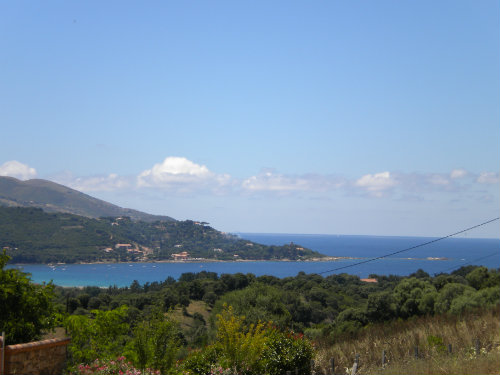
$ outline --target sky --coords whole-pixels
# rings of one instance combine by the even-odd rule
[[[401,236],[444,236],[499,216],[500,126],[500,4],[497,0],[407,1],[395,0],[311,1],[57,1],[0,3],[0,174],[23,179],[41,178],[57,182],[121,206],[170,217],[206,221],[220,231],[237,232],[382,235]],[[500,237],[498,221],[464,235],[472,237]]]

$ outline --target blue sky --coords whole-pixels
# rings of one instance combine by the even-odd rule
[[[61,183],[119,205],[177,218],[204,220],[223,231],[440,236],[499,216],[500,67],[500,7],[498,1],[397,1],[255,1],[167,2],[89,1],[3,2],[0,6],[0,115],[1,134],[0,173],[22,179],[43,178]],[[467,235],[500,237],[497,223]]]

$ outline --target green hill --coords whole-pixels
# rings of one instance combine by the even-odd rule
[[[166,221],[175,221],[170,217],[153,215],[131,209],[120,207],[98,199],[78,191],[53,182],[41,179],[35,179],[23,181],[10,177],[0,176],[0,206],[17,207],[32,207],[41,208],[47,212],[59,212],[75,214],[91,218],[97,218],[105,216],[114,217],[127,216],[134,220],[140,220],[150,222],[159,220]]]
[[[268,246],[254,243],[216,230],[204,224],[191,221],[161,221],[149,222],[132,220],[128,217],[105,217],[96,219],[65,213],[48,213],[39,208],[11,207],[0,207],[0,247],[6,248],[14,263],[34,263],[118,261],[173,260],[172,254],[187,253],[186,257],[190,259],[199,258],[225,260],[261,260],[285,259],[298,260],[324,256],[318,253],[294,244],[279,246]]]

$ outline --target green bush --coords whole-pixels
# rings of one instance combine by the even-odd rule
[[[106,311],[92,310],[92,316],[82,315],[73,315],[68,317],[65,322],[65,326],[72,339],[69,348],[73,363],[89,363],[98,358],[108,359],[120,356],[128,337],[126,336],[129,330],[129,325],[126,320],[127,318],[127,306],[122,306],[114,310]]]
[[[134,337],[131,343],[128,347],[128,357],[133,359],[134,364],[142,369],[149,368],[159,369],[162,374],[168,373],[173,368],[177,354],[180,348],[179,331],[178,325],[173,321],[168,319],[159,311],[155,311],[149,320],[140,322],[134,331]]]
[[[273,375],[281,375],[288,371],[298,370],[300,374],[310,374],[310,363],[313,357],[313,347],[310,341],[304,338],[302,334],[297,335],[292,332],[285,333],[271,327],[267,332],[267,339],[265,347],[262,353],[261,362],[262,373]]]
[[[211,375],[212,369],[216,367],[220,353],[220,351],[218,347],[214,345],[210,345],[202,350],[191,352],[182,364],[182,368],[189,374],[204,375]]]
[[[310,362],[313,357],[313,347],[309,340],[292,332],[284,332],[269,323],[265,324],[261,323],[246,325],[244,317],[234,315],[232,308],[226,305],[221,313],[217,317],[217,338],[214,344],[202,350],[191,353],[183,364],[183,368],[187,373],[194,374],[208,375],[215,372],[222,373],[229,372],[248,375],[253,374],[280,375],[289,370],[299,369],[301,374],[310,374]]]
[[[54,327],[57,320],[57,315],[53,304],[54,290],[52,283],[45,285],[38,285],[31,282],[28,274],[15,269],[4,269],[10,258],[4,250],[0,255],[0,332],[6,332],[6,341],[10,344],[14,344],[31,341],[39,338],[43,330],[46,330]]]

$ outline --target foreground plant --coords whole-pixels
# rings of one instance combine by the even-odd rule
[[[97,359],[89,365],[80,364],[72,373],[72,375],[160,375],[160,371],[147,368],[142,370],[133,367],[132,363],[127,361],[125,357],[121,356],[114,360],[107,360]]]
[[[8,344],[14,344],[31,341],[39,338],[43,330],[49,330],[55,326],[58,318],[52,300],[54,296],[54,287],[52,283],[42,285],[38,285],[32,282],[29,274],[20,271],[14,268],[7,269],[6,266],[10,258],[6,253],[5,249],[0,254],[0,333],[5,331]]]
[[[302,335],[297,335],[292,332],[284,332],[269,323],[265,324],[261,323],[246,325],[244,317],[234,315],[231,306],[225,305],[222,313],[217,316],[217,338],[215,343],[202,350],[191,353],[182,364],[183,371],[188,374],[205,375],[224,375],[230,373],[244,375],[262,374],[271,375],[281,375],[287,371],[298,369],[300,374],[310,374],[310,362],[313,357],[313,345]]]
[[[113,358],[121,354],[124,344],[127,340],[127,334],[129,330],[129,325],[127,321],[127,315],[128,307],[124,305],[116,309],[108,311],[92,310],[92,316],[78,315],[73,315],[67,318],[65,322],[65,326],[72,340],[69,349],[73,363],[89,363],[100,357],[109,358]]]

